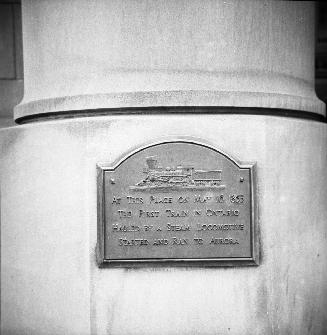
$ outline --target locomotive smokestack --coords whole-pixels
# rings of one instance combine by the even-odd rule
[[[156,156],[149,156],[151,157],[147,157],[146,160],[148,167],[151,170],[156,169],[158,166],[158,162],[156,158]]]

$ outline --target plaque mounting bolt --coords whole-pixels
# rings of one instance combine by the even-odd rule
[[[113,178],[111,178],[110,181],[111,184],[115,184],[115,179]]]
[[[244,180],[244,178],[242,177],[240,177],[240,182],[243,182]]]

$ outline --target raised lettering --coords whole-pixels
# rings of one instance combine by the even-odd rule
[[[168,223],[167,226],[167,230],[170,231],[189,231],[190,229],[190,225],[176,225]]]
[[[175,210],[167,209],[166,210],[167,217],[187,217],[188,215],[188,211],[182,210],[179,211]]]
[[[140,219],[141,217],[146,218],[159,217],[159,211],[147,211],[140,209],[139,211],[139,215]]]
[[[173,237],[172,240],[172,244],[175,245],[187,245],[188,243],[188,239],[186,238],[181,238]]]

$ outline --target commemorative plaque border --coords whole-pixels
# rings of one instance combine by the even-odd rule
[[[195,139],[178,138],[170,139],[153,142],[140,146],[126,153],[111,164],[105,163],[97,163],[97,234],[96,257],[97,263],[99,267],[135,267],[158,266],[211,267],[227,267],[250,266],[259,266],[259,230],[257,216],[256,181],[256,163],[248,162],[244,163],[240,163],[225,152],[208,143]],[[169,144],[182,143],[198,145],[212,150],[228,159],[240,169],[248,169],[250,173],[250,221],[251,257],[208,258],[155,258],[119,259],[105,259],[105,175],[106,171],[114,172],[122,163],[137,153],[149,148],[164,144]]]

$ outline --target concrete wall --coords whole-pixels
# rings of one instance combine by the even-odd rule
[[[325,200],[327,195],[325,169],[327,162],[326,146],[327,134],[325,124],[298,119],[262,116],[210,115],[200,117],[195,115],[163,116],[110,116],[47,122],[22,126],[2,132],[1,196],[2,312],[2,334],[9,334],[259,334],[322,335],[326,333],[327,272],[326,227],[327,213]],[[100,161],[113,162],[123,153],[145,143],[157,140],[165,136],[186,136],[200,138],[240,160],[257,162],[257,186],[259,214],[261,260],[259,267],[213,268],[197,268],[149,267],[138,269],[99,269],[96,263],[95,251],[97,234],[96,163]]]
[[[25,89],[24,100],[15,109],[15,119],[19,120],[28,117],[51,113],[55,114],[118,108],[177,106],[205,106],[260,107],[312,112],[324,115],[324,105],[316,96],[314,90],[314,3],[305,2],[243,1],[149,1],[102,1],[92,2],[85,0],[60,1],[44,0],[27,0],[22,2],[24,41]]]

